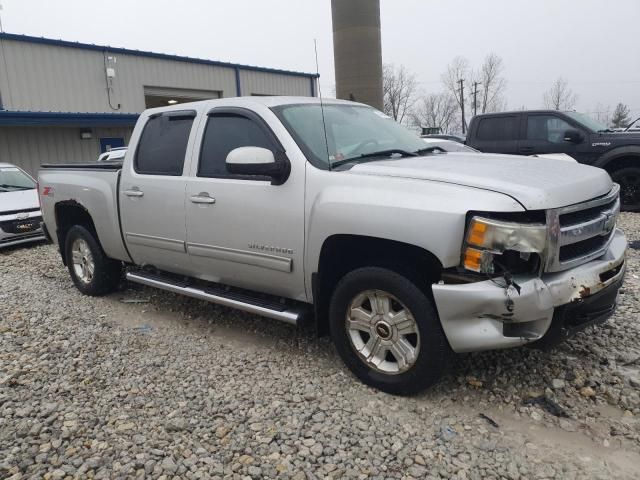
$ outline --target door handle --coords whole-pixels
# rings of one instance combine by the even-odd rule
[[[123,192],[126,196],[131,197],[140,197],[144,196],[144,192],[135,187],[129,190],[126,190]]]
[[[190,199],[191,202],[197,204],[215,204],[215,198],[211,197],[208,193],[204,192],[200,192],[199,194],[191,196]]]

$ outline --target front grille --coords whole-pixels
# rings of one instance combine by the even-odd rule
[[[576,225],[597,218],[604,211],[613,210],[617,201],[617,199],[605,204],[597,206],[560,215],[560,226],[567,226]]]
[[[560,262],[565,262],[583,257],[601,249],[608,243],[610,236],[600,236],[594,237],[575,243],[563,246],[560,247],[559,256]]]
[[[619,186],[614,183],[614,188],[606,195],[583,203],[547,211],[547,224],[549,228],[548,250],[544,271],[551,272],[566,270],[599,257],[603,255],[614,235],[616,220],[620,208],[619,195]]]
[[[17,219],[0,222],[0,229],[7,233],[20,235],[21,234],[26,234],[38,230],[42,221],[41,215],[36,217],[32,217],[25,219],[19,220]]]
[[[38,211],[41,209],[37,207],[34,208],[24,209],[18,210],[4,211],[0,211],[0,216],[13,215],[21,213],[28,213]]]

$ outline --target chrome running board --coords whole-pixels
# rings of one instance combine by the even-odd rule
[[[278,320],[297,326],[301,320],[303,312],[293,309],[289,306],[272,301],[255,298],[243,293],[228,291],[218,287],[204,288],[190,285],[188,281],[182,281],[145,272],[136,271],[126,273],[126,279],[133,282],[210,302]]]

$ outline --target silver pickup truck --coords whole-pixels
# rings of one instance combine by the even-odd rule
[[[434,148],[375,109],[351,102],[281,97],[257,97],[214,100],[147,110],[138,119],[124,161],[43,166],[38,179],[46,232],[58,246],[76,287],[88,296],[113,292],[124,274],[128,280],[296,324],[308,318],[321,334],[330,334],[343,361],[362,381],[388,392],[400,394],[418,391],[436,382],[450,361],[450,353],[513,347],[532,344],[548,347],[587,325],[603,321],[612,314],[625,271],[626,238],[615,226],[619,208],[619,188],[602,169],[557,160],[474,153],[447,153]]]

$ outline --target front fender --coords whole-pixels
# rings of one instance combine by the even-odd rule
[[[439,182],[394,177],[353,175],[348,172],[332,172],[322,171],[310,167],[307,178],[306,227],[307,246],[305,260],[307,295],[311,298],[311,275],[317,271],[323,243],[330,237],[337,234],[358,235],[395,241],[410,244],[431,252],[445,268],[459,265],[467,211],[472,210],[504,212],[524,211],[523,207],[508,195],[486,190]]]
[[[600,156],[596,161],[593,166],[599,167],[605,169],[610,162],[618,158],[625,157],[637,157],[640,163],[640,146],[632,145],[628,145],[615,148],[607,152]]]

